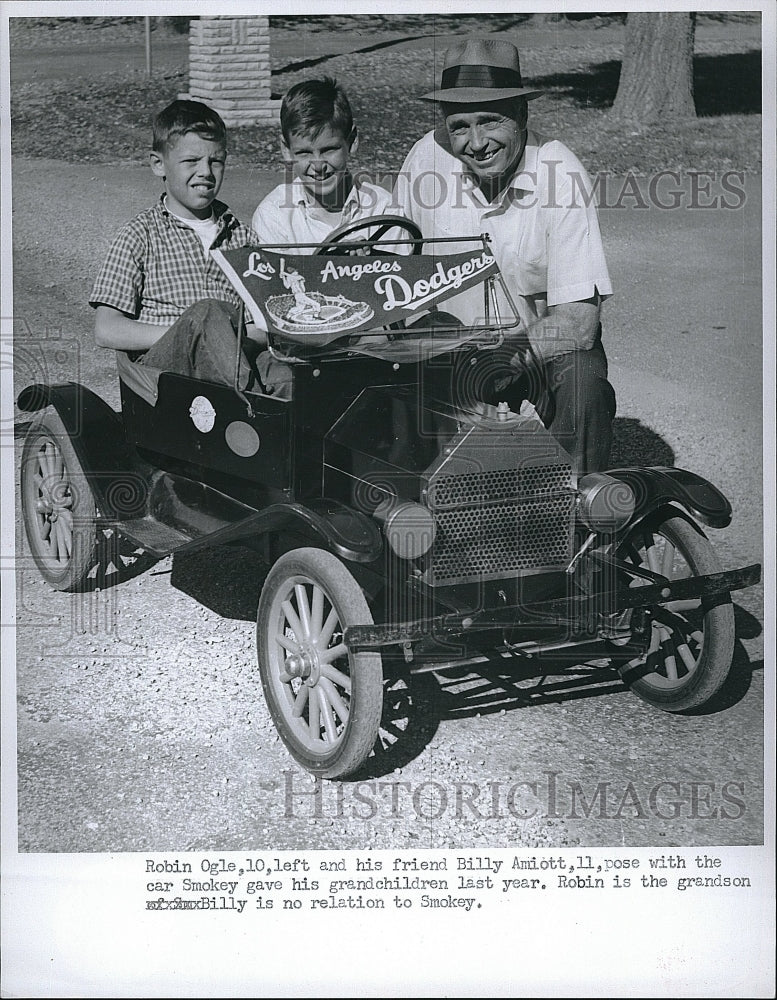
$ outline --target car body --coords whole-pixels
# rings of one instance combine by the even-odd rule
[[[734,622],[730,592],[758,582],[759,566],[723,572],[701,527],[723,528],[732,518],[729,502],[713,485],[685,469],[621,468],[578,478],[569,458],[528,405],[483,401],[461,390],[467,375],[515,330],[516,318],[491,309],[499,276],[494,262],[467,271],[473,288],[484,287],[484,322],[466,330],[436,308],[446,297],[432,292],[453,274],[449,261],[411,232],[416,279],[404,283],[421,301],[421,325],[378,322],[377,306],[353,299],[353,281],[377,285],[381,275],[394,274],[393,300],[406,266],[381,252],[391,219],[351,248],[350,298],[329,286],[311,294],[310,280],[322,257],[294,258],[283,248],[253,248],[254,258],[227,261],[245,298],[255,295],[240,281],[252,271],[258,288],[281,258],[308,282],[307,301],[275,287],[269,350],[291,370],[290,387],[284,398],[231,385],[206,382],[171,372],[154,373],[150,392],[123,378],[120,414],[82,384],[32,385],[20,392],[19,408],[37,413],[23,453],[22,505],[30,549],[45,579],[57,589],[79,590],[94,567],[97,531],[111,527],[156,557],[221,544],[251,545],[270,561],[257,612],[257,652],[265,697],[279,733],[296,760],[318,777],[341,778],[358,771],[374,747],[381,723],[384,677],[398,663],[413,669],[448,669],[485,647],[520,664],[538,653],[563,651],[579,663],[582,649],[601,646],[633,691],[659,708],[681,712],[709,702],[726,680],[733,656]],[[474,246],[482,265],[488,254],[487,241],[479,237]],[[309,340],[289,335],[296,321]]]

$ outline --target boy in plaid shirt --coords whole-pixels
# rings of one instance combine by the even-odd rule
[[[241,224],[223,203],[215,200],[223,180],[226,156],[226,127],[218,114],[201,102],[176,100],[155,117],[150,165],[154,174],[163,179],[165,191],[157,203],[124,226],[115,239],[96,280],[88,303],[95,308],[95,337],[97,345],[125,352],[139,364],[230,384],[234,378],[240,298],[210,254],[210,248],[238,248],[258,242],[251,229]],[[263,344],[265,335],[249,326],[249,336]],[[241,366],[243,389],[251,376],[248,364]]]

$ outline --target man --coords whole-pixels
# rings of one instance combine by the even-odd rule
[[[527,129],[527,102],[540,92],[523,86],[517,49],[511,43],[485,38],[460,42],[447,52],[440,89],[422,97],[439,105],[445,124],[418,141],[407,156],[394,191],[395,206],[420,226],[425,238],[487,235],[521,322],[497,356],[482,351],[482,361],[493,372],[497,359],[502,365],[501,377],[489,380],[490,388],[505,399],[508,384],[520,375],[524,393],[534,403],[541,418],[571,456],[579,475],[607,467],[616,397],[607,379],[607,361],[601,342],[600,311],[602,300],[612,293],[589,178],[581,163],[561,142],[545,139]],[[466,324],[482,321],[482,296],[464,293],[446,304]],[[471,245],[442,244],[440,252],[470,249]]]

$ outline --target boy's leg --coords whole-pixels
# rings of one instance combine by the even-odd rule
[[[163,370],[172,371],[193,377],[233,384],[237,351],[237,329],[239,318],[239,308],[219,300],[204,300],[188,308],[145,355],[142,360],[144,364]],[[249,363],[244,355],[241,359],[240,388],[245,390],[251,375]]]
[[[264,393],[283,399],[290,399],[292,395],[293,378],[291,366],[276,358],[269,351],[265,350],[258,353],[255,360],[256,371]]]

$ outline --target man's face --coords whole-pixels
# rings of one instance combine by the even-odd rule
[[[295,133],[290,136],[288,143],[282,142],[283,157],[292,165],[295,174],[312,197],[329,209],[340,208],[343,196],[348,194],[345,183],[349,156],[356,146],[356,139],[352,136],[347,138],[339,131],[326,124],[314,137],[311,133]]]
[[[524,149],[526,136],[525,117],[520,105],[510,101],[495,101],[476,104],[459,105],[446,104],[443,109],[452,152],[479,181],[481,185],[490,186],[509,180],[517,166]]]
[[[192,131],[177,139],[162,153],[151,153],[151,164],[153,172],[165,180],[167,208],[174,214],[183,218],[204,219],[210,217],[212,204],[222,184],[226,158],[226,150],[220,143],[201,137]]]

